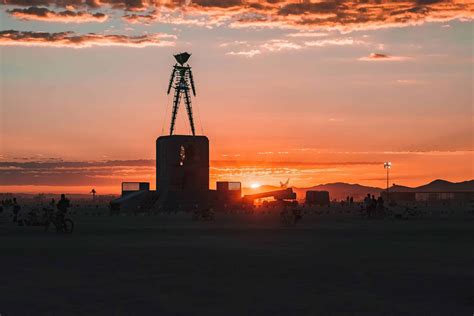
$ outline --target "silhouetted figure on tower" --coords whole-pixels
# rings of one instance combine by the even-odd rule
[[[186,52],[175,55],[174,56],[178,63],[174,65],[167,91],[168,95],[173,87],[175,90],[173,104],[173,108],[170,129],[170,135],[173,135],[175,124],[177,114],[182,96],[184,95],[184,98],[193,137],[195,134],[195,129],[192,111],[191,99],[189,91],[191,87],[194,96],[196,96],[195,87],[191,67],[187,63],[187,62],[191,55]]]

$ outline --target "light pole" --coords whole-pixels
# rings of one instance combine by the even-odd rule
[[[386,189],[387,195],[387,202],[389,202],[389,171],[392,165],[392,163],[390,162],[385,162],[384,165],[384,167],[387,171],[387,185]]]

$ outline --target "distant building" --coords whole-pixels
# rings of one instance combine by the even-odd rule
[[[149,191],[150,189],[150,184],[147,182],[123,182],[122,185],[122,193],[121,191],[122,197],[138,191]]]
[[[242,198],[242,187],[240,182],[235,182],[221,181],[216,183],[216,189],[217,199],[220,203],[227,204],[231,204],[240,203]]]
[[[122,211],[128,212],[137,211],[148,208],[152,207],[156,201],[156,192],[150,190],[150,184],[147,182],[122,182],[122,193],[120,198],[113,200],[110,204],[110,208],[111,214],[116,214]]]
[[[330,201],[329,192],[327,191],[320,191],[308,190],[310,191],[306,191],[305,204],[308,205],[314,205],[325,206],[330,205]]]

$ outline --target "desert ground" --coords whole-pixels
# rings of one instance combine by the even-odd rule
[[[69,235],[43,231],[42,227],[20,227],[4,224],[0,229],[1,272],[0,283],[0,312],[1,316],[20,315],[397,315],[471,315],[474,311],[474,216],[434,216],[421,219],[363,219],[356,216],[338,216],[305,214],[302,221],[293,226],[283,226],[276,213],[258,213],[254,214],[217,214],[214,222],[192,221],[189,214],[162,214],[151,216],[96,216],[75,215],[75,231]]]

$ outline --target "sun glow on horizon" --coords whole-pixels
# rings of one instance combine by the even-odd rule
[[[261,186],[261,184],[257,182],[253,183],[251,183],[250,188],[255,189],[260,188]]]

